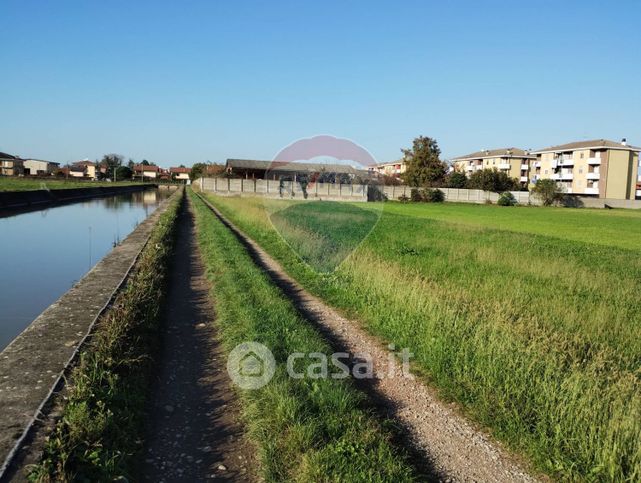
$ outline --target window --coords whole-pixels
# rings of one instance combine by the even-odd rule
[[[546,170],[548,169],[544,170],[544,174],[548,175],[546,174],[548,174],[548,170]]]
[[[581,159],[585,158],[584,157],[584,153],[581,153],[580,156]]]

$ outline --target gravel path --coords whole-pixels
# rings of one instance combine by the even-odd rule
[[[318,298],[311,295],[285,273],[281,266],[258,245],[237,228],[209,203],[205,201],[219,219],[234,232],[256,262],[292,301],[304,317],[320,328],[337,349],[354,354],[369,354],[373,362],[375,378],[361,381],[361,385],[369,383],[368,391],[382,405],[386,415],[397,421],[402,428],[414,453],[418,453],[428,464],[436,479],[442,481],[520,482],[536,481],[514,457],[458,413],[453,405],[449,405],[439,400],[434,391],[418,379],[402,377],[402,367],[398,360],[394,360],[396,377],[386,377],[389,371],[390,353],[379,341],[362,330],[358,323],[344,318]]]
[[[226,359],[216,339],[214,312],[209,296],[209,286],[200,256],[196,238],[193,214],[186,199],[180,214],[176,248],[170,271],[166,313],[163,320],[165,330],[156,391],[152,399],[145,449],[140,471],[144,480],[153,482],[218,480],[223,481],[256,481],[255,473],[256,467],[255,450],[245,438],[240,421],[240,411],[226,369]]]

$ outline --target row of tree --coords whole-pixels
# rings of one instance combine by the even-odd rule
[[[469,178],[463,173],[455,171],[450,171],[449,166],[440,158],[441,152],[435,139],[428,137],[421,136],[414,139],[412,149],[402,149],[406,170],[401,176],[404,182],[410,186],[419,188],[434,187],[460,188],[475,189],[497,192],[524,190],[517,179],[509,177],[505,172],[494,169],[486,169],[475,171]]]

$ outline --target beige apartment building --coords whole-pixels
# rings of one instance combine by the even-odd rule
[[[383,175],[388,176],[399,178],[406,170],[406,162],[402,159],[387,163],[383,163],[376,166],[376,172]]]
[[[465,173],[468,176],[475,171],[488,168],[505,172],[510,178],[515,178],[525,187],[529,181],[530,162],[537,159],[527,151],[517,148],[511,147],[488,150],[484,150],[455,158],[451,160],[455,170]]]
[[[639,195],[637,188],[640,148],[628,145],[625,139],[620,142],[599,139],[597,140],[583,141],[554,146],[534,151],[537,159],[532,163],[531,174],[531,181],[533,185],[540,179],[555,179],[566,193],[604,198],[624,200],[633,200]]]

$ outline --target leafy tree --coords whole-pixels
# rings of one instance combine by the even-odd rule
[[[148,166],[151,164],[148,160],[144,159],[143,159],[141,163],[141,165]]]
[[[487,191],[497,192],[497,193],[519,189],[519,184],[517,180],[508,176],[505,172],[496,170],[495,168],[486,168],[472,173],[467,181],[467,187],[471,189],[477,189]]]
[[[133,174],[133,170],[128,166],[121,166],[117,168],[116,169],[116,180],[119,181],[125,180],[129,180],[131,179]]]
[[[106,177],[112,177],[116,169],[122,166],[124,158],[120,155],[111,153],[113,154],[108,154],[104,155],[100,163],[102,167],[106,168]]]
[[[446,183],[447,187],[452,188],[465,188],[467,183],[467,178],[465,174],[458,171],[453,171],[448,177]]]
[[[531,191],[535,196],[539,198],[544,206],[549,206],[561,202],[565,196],[562,189],[557,183],[557,182],[551,179],[540,179],[535,184]]]
[[[406,171],[401,175],[403,180],[409,185],[415,187],[421,187],[442,186],[446,177],[447,167],[445,163],[440,160],[440,150],[436,140],[428,137],[421,136],[414,139],[412,148],[402,150],[406,167]]]

